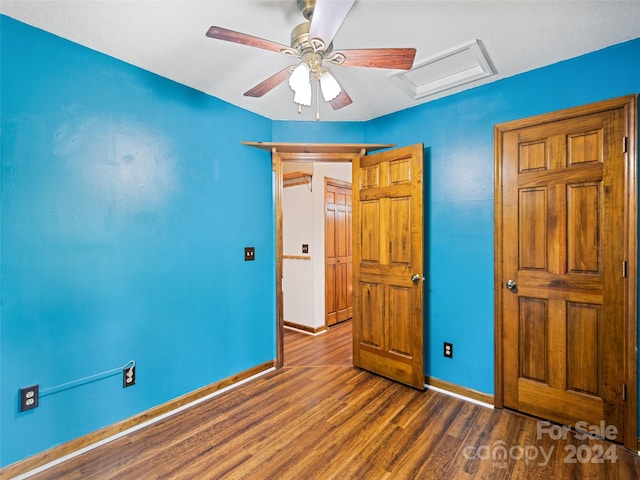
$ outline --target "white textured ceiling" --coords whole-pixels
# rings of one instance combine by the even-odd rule
[[[396,47],[413,47],[417,49],[415,64],[477,39],[482,43],[497,73],[493,76],[449,90],[438,95],[414,100],[387,77],[393,70],[337,66],[332,69],[353,100],[352,104],[335,112],[321,100],[321,116],[323,121],[349,121],[366,120],[433,100],[443,96],[596,50],[640,36],[640,0],[624,1],[607,0],[593,1],[574,0],[548,1],[509,0],[505,1],[357,0],[334,39],[334,49]],[[292,63],[291,59],[273,52],[208,38],[204,34],[212,24],[288,45],[291,29],[304,21],[293,0],[0,0],[0,12],[21,21],[217,97],[238,106],[275,120],[313,120],[316,106],[305,109],[302,115],[297,114],[290,90],[285,82],[261,98],[244,98],[243,93],[277,71]]]

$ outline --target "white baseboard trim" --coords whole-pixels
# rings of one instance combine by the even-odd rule
[[[439,392],[453,397],[485,407],[485,408],[494,409],[494,405],[484,402],[453,392],[437,387],[425,383],[427,389]]]

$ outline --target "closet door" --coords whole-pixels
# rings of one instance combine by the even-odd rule
[[[497,333],[502,346],[502,365],[504,406],[565,425],[603,425],[615,432],[607,439],[622,442],[630,435],[636,446],[636,426],[625,431],[625,410],[631,401],[627,396],[628,385],[636,385],[636,378],[629,382],[626,369],[638,362],[625,362],[627,345],[636,343],[636,334],[628,334],[627,299],[638,291],[627,287],[635,268],[627,267],[630,257],[627,244],[637,229],[628,225],[628,172],[635,168],[625,139],[630,137],[629,111],[635,99],[627,98],[590,105],[499,125],[496,132],[500,184],[497,222],[501,228],[496,287],[501,303],[498,313],[502,324]]]
[[[326,325],[330,326],[351,318],[353,313],[352,300],[352,290],[351,215],[351,183],[330,179],[325,179],[325,288],[326,310]]]

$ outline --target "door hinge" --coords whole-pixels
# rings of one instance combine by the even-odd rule
[[[625,135],[625,137],[623,137],[623,153],[627,153],[627,148],[628,150],[627,143],[628,139]]]
[[[627,263],[628,262],[624,261],[622,263],[622,277],[625,278],[627,277]]]
[[[622,384],[622,400],[625,401],[626,401],[627,397],[627,389],[626,384]]]

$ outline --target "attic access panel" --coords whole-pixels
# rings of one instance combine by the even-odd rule
[[[474,81],[493,75],[496,73],[478,39],[468,44],[445,52],[420,63],[410,70],[391,74],[388,77],[399,86],[415,100],[428,96]]]

